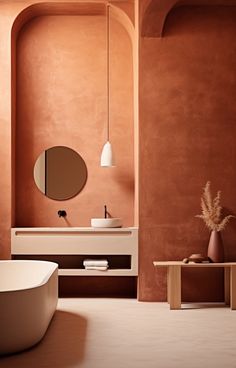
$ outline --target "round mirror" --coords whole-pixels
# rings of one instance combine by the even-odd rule
[[[83,159],[76,151],[64,146],[56,146],[43,151],[36,161],[34,168],[34,179],[36,184],[40,191],[48,197],[55,200],[65,200],[73,197],[79,193],[83,188],[87,179],[87,168]]]

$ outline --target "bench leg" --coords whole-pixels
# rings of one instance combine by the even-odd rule
[[[167,268],[167,301],[170,305],[170,280],[169,282],[170,278],[170,271],[168,266]]]
[[[230,267],[224,267],[224,300],[226,305],[230,305]]]
[[[168,301],[170,305],[170,309],[180,309],[181,307],[181,266],[175,266],[177,265],[173,266],[168,266]]]
[[[236,308],[236,266],[231,266],[230,275],[230,305],[232,310],[235,310]]]

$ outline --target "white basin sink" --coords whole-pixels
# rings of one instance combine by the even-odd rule
[[[121,227],[122,225],[122,223],[121,218],[92,218],[91,221],[91,225],[92,227],[105,228],[114,228]]]

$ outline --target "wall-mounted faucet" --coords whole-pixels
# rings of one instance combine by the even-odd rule
[[[66,211],[64,210],[58,210],[58,216],[61,217],[65,218],[67,215]]]
[[[104,205],[104,218],[108,218],[109,216],[109,212],[107,211],[107,207],[108,206]]]

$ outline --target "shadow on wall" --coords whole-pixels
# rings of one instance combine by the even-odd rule
[[[114,177],[116,178],[116,182],[119,183],[120,187],[123,187],[123,190],[128,193],[134,193],[134,189],[135,185],[134,181],[135,181],[133,171],[132,173],[128,170],[122,168],[118,168],[120,169],[114,172]]]
[[[48,367],[65,368],[79,365],[84,360],[85,346],[85,338],[87,327],[87,320],[79,315],[62,311],[56,311],[52,321],[45,336],[41,341],[41,342],[34,347],[21,353],[0,358],[0,364],[1,368],[16,368],[35,367],[39,368],[44,367]]]

